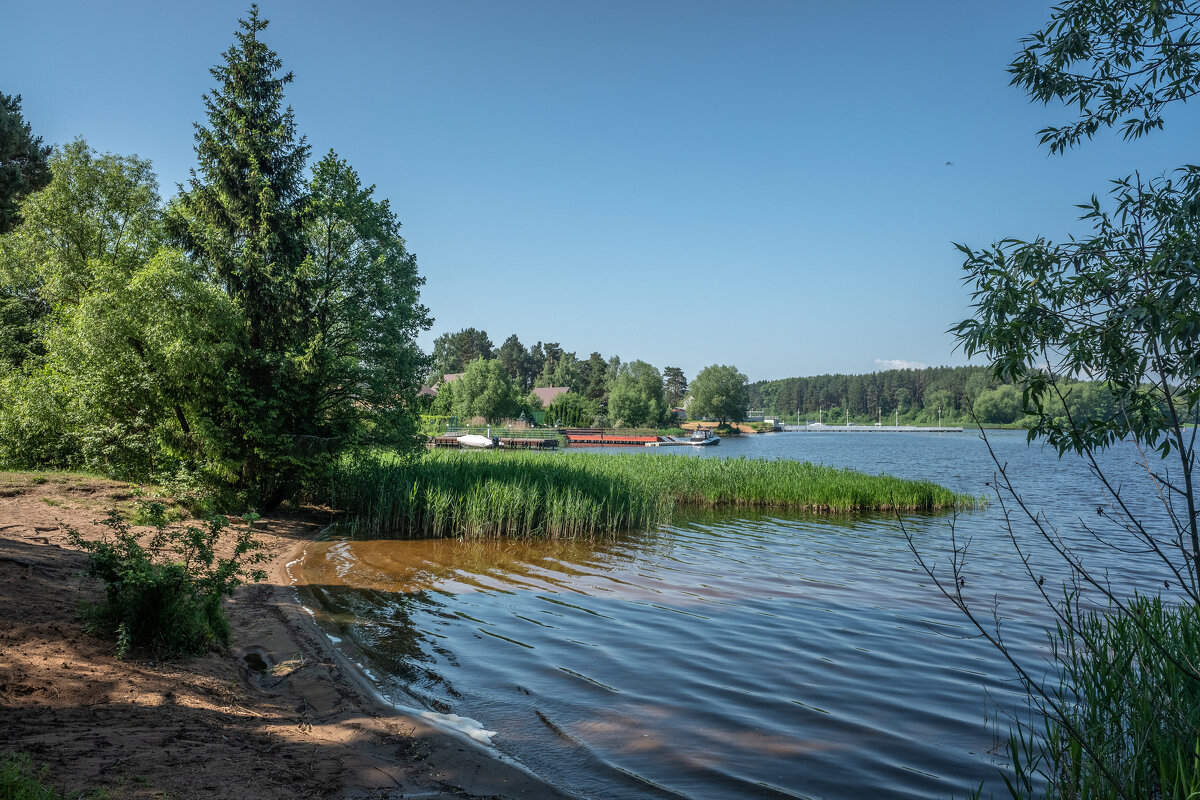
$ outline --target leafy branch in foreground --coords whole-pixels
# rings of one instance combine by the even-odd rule
[[[979,252],[960,245],[967,258],[964,267],[974,288],[975,316],[951,328],[969,356],[985,355],[997,377],[1023,386],[1023,409],[1037,417],[1029,439],[1044,438],[1062,454],[1070,452],[1083,456],[1102,479],[1094,454],[1125,438],[1158,454],[1157,463],[1142,459],[1163,502],[1172,533],[1165,542],[1153,536],[1130,514],[1117,487],[1105,486],[1139,537],[1185,582],[1193,602],[1200,601],[1196,563],[1200,553],[1200,519],[1194,483],[1194,447],[1200,408],[1200,221],[1195,195],[1166,178],[1147,183],[1134,179],[1114,181],[1113,210],[1104,209],[1096,198],[1083,207],[1095,231],[1091,238],[1058,245],[1040,238],[1030,243],[1010,239]],[[1063,380],[1080,375],[1103,377],[1113,413],[1084,420],[1074,419]],[[1171,456],[1175,474],[1166,466]]]
[[[161,505],[150,534],[139,536],[114,508],[100,524],[108,528],[101,539],[87,539],[74,528],[67,528],[71,543],[89,552],[87,574],[105,583],[105,600],[81,609],[90,629],[115,637],[120,658],[131,648],[145,647],[161,658],[196,655],[214,644],[228,644],[230,629],[220,602],[242,583],[265,579],[265,572],[255,567],[267,559],[254,535],[255,514],[242,517],[246,527],[235,530],[228,556],[218,558],[217,549],[227,525],[225,518],[215,516],[202,527],[168,528]]]
[[[1092,524],[1079,519],[1077,535],[1061,535],[1043,512],[1028,507],[989,444],[998,471],[995,484],[1010,541],[1032,586],[1053,615],[1049,677],[1037,680],[1038,669],[1017,659],[1001,636],[998,612],[990,622],[978,615],[961,592],[965,552],[953,542],[948,575],[918,553],[919,562],[942,592],[1014,666],[1039,723],[1017,724],[1009,740],[1012,774],[1004,776],[1012,797],[1187,797],[1200,783],[1200,764],[1194,744],[1200,740],[1200,636],[1195,611],[1200,602],[1200,537],[1195,480],[1195,442],[1200,410],[1200,218],[1190,170],[1180,170],[1181,180],[1115,180],[1110,210],[1093,197],[1082,218],[1093,225],[1093,236],[1065,243],[1007,240],[979,252],[963,247],[968,281],[974,285],[975,316],[952,328],[968,355],[984,355],[997,378],[1023,387],[1022,409],[1036,418],[1029,439],[1042,438],[1060,453],[1081,456],[1107,499]],[[1158,576],[1135,584],[1132,597],[1117,593],[1106,575],[1085,561],[1078,535],[1118,553],[1153,557]],[[1106,475],[1098,453],[1122,442],[1133,443],[1161,514],[1135,501],[1131,491]],[[1055,599],[1033,567],[1026,533],[1046,544],[1069,571],[1062,599]],[[1107,394],[1109,413],[1081,420],[1072,413],[1069,381],[1081,375],[1101,379],[1092,388]],[[1159,599],[1163,587],[1178,591],[1178,603]]]
[[[1164,125],[1162,109],[1175,101],[1185,101],[1200,92],[1200,40],[1195,29],[1200,7],[1194,0],[1161,0],[1157,2],[1099,0],[1072,0],[1055,7],[1046,26],[1022,40],[1023,48],[1010,65],[1011,83],[1024,89],[1032,98],[1045,104],[1055,100],[1080,109],[1076,120],[1060,126],[1049,126],[1039,131],[1042,143],[1050,146],[1051,152],[1061,152],[1093,136],[1100,128],[1119,126],[1125,139],[1138,138]]]
[[[1081,456],[1106,499],[1090,522],[1080,519],[1069,534],[1056,528],[1042,511],[1028,507],[990,445],[1004,525],[1026,576],[1054,619],[1047,665],[1024,663],[1003,639],[998,608],[989,622],[969,603],[962,590],[966,550],[951,537],[948,571],[909,545],[936,586],[1013,666],[1027,695],[1034,721],[1016,724],[1009,740],[1011,770],[1004,780],[1012,797],[1095,798],[1195,797],[1200,789],[1200,548],[1194,450],[1200,422],[1200,168],[1188,166],[1149,182],[1137,175],[1114,181],[1108,206],[1094,197],[1081,207],[1092,235],[1063,243],[1009,239],[979,251],[962,246],[975,315],[950,329],[969,356],[983,356],[996,378],[1023,387],[1022,409],[1037,418],[1029,439],[1043,438],[1061,454]],[[1162,127],[1164,107],[1200,94],[1200,4],[1190,0],[1067,0],[1054,8],[1046,26],[1025,40],[1009,71],[1034,101],[1059,100],[1079,108],[1075,121],[1039,132],[1052,152],[1061,152],[1105,127],[1120,126],[1127,140]],[[1105,472],[1099,452],[1132,444],[1148,479],[1146,486],[1124,487]],[[1099,543],[1121,559],[1146,558],[1150,568],[1121,576],[1127,588],[1115,589],[1106,572],[1084,559]],[[1108,412],[1085,418],[1073,413],[1070,381],[1082,377],[1099,381]],[[1032,542],[1039,542],[1067,568],[1061,595],[1055,595],[1033,560]]]

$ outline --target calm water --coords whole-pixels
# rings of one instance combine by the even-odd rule
[[[821,516],[694,514],[663,530],[598,544],[430,541],[329,541],[311,547],[303,571],[335,637],[352,646],[384,693],[396,703],[471,717],[495,733],[495,746],[566,790],[593,798],[962,797],[982,781],[1000,796],[994,715],[1022,709],[1021,694],[1004,662],[947,603],[918,568],[895,519],[884,515],[826,518]],[[731,457],[792,458],[934,480],[955,490],[983,494],[995,468],[977,434],[779,434],[725,440],[717,448],[654,450],[662,458]],[[1023,656],[1040,658],[1045,612],[1031,597],[994,503],[982,512],[905,518],[922,551],[944,562],[952,520],[960,542],[971,539],[966,591],[987,615],[997,599],[1007,639]],[[1083,464],[1025,444],[1023,434],[1005,432],[991,438],[1033,507],[1044,508],[1093,563],[1118,568],[1122,579],[1133,580],[1152,569],[1127,556],[1117,557],[1078,531],[1103,499]],[[1142,481],[1131,447],[1111,453],[1107,467],[1131,487]],[[1036,569],[1053,580],[1062,573],[1036,549]]]

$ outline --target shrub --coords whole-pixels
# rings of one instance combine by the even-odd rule
[[[102,523],[108,530],[100,540],[85,539],[77,530],[67,529],[71,542],[89,552],[87,574],[105,582],[105,600],[96,604],[87,604],[81,609],[89,630],[116,638],[118,658],[134,647],[146,648],[160,659],[200,654],[213,644],[228,644],[229,628],[220,601],[246,580],[258,581],[266,574],[252,566],[266,560],[253,534],[254,514],[243,517],[248,526],[236,532],[231,556],[219,559],[214,551],[227,524],[223,517],[213,517],[204,527],[168,528],[163,514],[151,515],[154,531],[147,536],[139,536],[114,508]]]

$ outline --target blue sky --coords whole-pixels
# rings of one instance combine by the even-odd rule
[[[1080,232],[1075,205],[1135,168],[1154,176],[1190,160],[1195,109],[1172,111],[1167,131],[1131,144],[1110,133],[1062,157],[1037,147],[1036,130],[1063,117],[1061,110],[1032,105],[1008,83],[1006,68],[1020,38],[1044,22],[1049,4],[1029,2],[603,2],[264,2],[268,41],[296,76],[287,97],[316,155],[334,148],[391,202],[427,282],[422,296],[437,322],[423,341],[470,325],[488,331],[496,345],[513,332],[525,343],[557,340],[568,350],[683,367],[689,378],[708,363],[734,363],[753,380],[830,372],[866,373],[894,363],[965,364],[946,328],[970,313],[953,240],[983,246],[1000,237]],[[85,2],[8,3],[0,91],[23,94],[26,119],[51,144],[82,136],[96,149],[151,158],[167,196],[193,165],[193,122],[202,121],[201,95],[213,85],[208,71],[228,45],[246,3]]]

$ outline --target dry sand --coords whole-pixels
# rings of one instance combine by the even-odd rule
[[[270,559],[267,582],[241,588],[227,606],[234,635],[230,649],[181,662],[157,663],[136,652],[118,661],[110,643],[84,633],[76,612],[79,602],[101,597],[98,581],[82,576],[86,555],[69,544],[63,526],[70,524],[89,536],[107,508],[131,502],[130,485],[98,479],[48,474],[43,482],[28,474],[0,473],[0,752],[26,752],[48,769],[48,782],[66,791],[105,789],[110,798],[562,798],[567,796],[463,739],[400,713],[378,701],[336,654],[295,601],[285,566],[325,523],[315,512],[273,517],[259,522]]]

